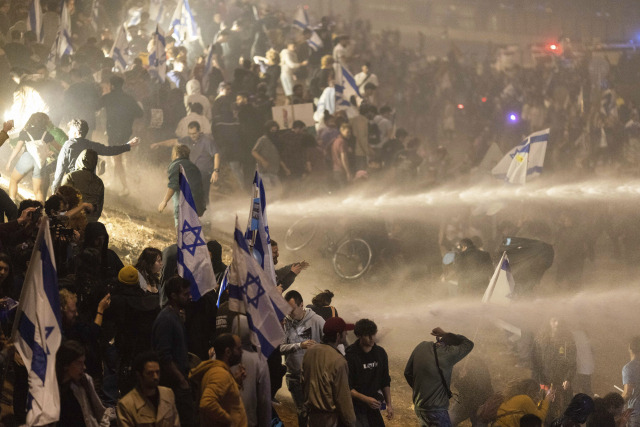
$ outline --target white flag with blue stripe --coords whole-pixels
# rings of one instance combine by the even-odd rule
[[[60,412],[60,401],[55,366],[55,357],[62,338],[58,281],[48,218],[43,216],[24,282],[16,314],[12,336],[15,346],[23,361],[28,374],[29,391],[28,395],[26,425],[31,426],[43,426],[58,421]]]
[[[114,60],[116,69],[121,72],[125,71],[131,60],[131,54],[129,46],[129,42],[127,36],[127,31],[124,25],[121,25],[116,36],[116,37],[109,56]]]
[[[137,25],[141,22],[142,14],[143,10],[142,7],[131,7],[127,12],[126,28],[127,27],[135,26]]]
[[[284,334],[281,324],[282,319],[291,312],[292,308],[277,289],[275,283],[270,275],[266,273],[250,253],[244,234],[240,231],[237,216],[236,218],[233,249],[233,260],[230,266],[229,288],[229,309],[234,312],[246,314],[251,334],[252,344],[256,346],[265,357],[269,357],[274,350],[283,340]]]
[[[546,129],[534,133],[530,135],[519,145],[515,147],[501,159],[499,163],[492,169],[493,176],[512,184],[525,184],[527,180],[538,176],[542,173],[550,129]]]
[[[508,257],[505,251],[500,260],[485,292],[482,301],[484,304],[489,302],[501,304],[510,303],[515,289],[515,283],[511,271]]]
[[[307,29],[310,25],[310,23],[307,11],[304,7],[298,7],[294,16],[294,20],[293,22],[295,26],[302,30]]]
[[[312,33],[311,37],[307,40],[307,44],[316,52],[323,47],[323,43],[321,38],[318,35],[311,27],[310,22],[307,11],[304,7],[299,7],[296,12],[293,23],[295,26],[302,30],[309,29]]]
[[[166,46],[165,35],[158,25],[157,25],[155,33],[153,35],[153,48],[148,57],[150,74],[160,81],[164,82],[166,79]]]
[[[356,105],[359,105],[362,99],[354,77],[344,65],[336,63],[334,65],[335,77],[335,107],[337,111],[346,110],[349,117],[357,114],[356,106],[351,103],[352,98],[355,98]]]
[[[157,23],[161,23],[165,12],[163,0],[150,0],[149,7],[149,15],[151,19]]]
[[[313,51],[317,52],[317,51],[323,47],[323,41],[315,31],[312,31],[312,35],[308,40],[307,38],[307,43]]]
[[[215,288],[217,284],[200,222],[191,190],[183,168],[180,165],[179,184],[180,189],[179,200],[177,244],[177,262],[179,275],[191,283],[191,296],[194,301],[199,300],[201,296]]]
[[[173,32],[173,36],[176,45],[180,45],[184,42],[194,41],[199,39],[199,29],[194,17],[192,10],[190,7],[188,0],[179,0],[171,20],[171,27]]]
[[[42,15],[41,0],[33,0],[28,15],[27,26],[28,30],[36,34],[37,40],[41,43],[43,35],[41,29],[42,31]]]
[[[245,239],[249,242],[253,241],[253,256],[267,274],[271,277],[273,282],[276,283],[275,267],[273,261],[271,242],[266,211],[266,196],[263,182],[257,170],[254,175],[253,188],[253,192],[256,196],[251,200],[250,215],[249,221],[245,235]]]
[[[59,58],[66,54],[67,55],[73,54],[71,21],[70,12],[66,1],[64,1],[62,9],[60,23],[60,27],[58,33],[58,44],[57,57]]]

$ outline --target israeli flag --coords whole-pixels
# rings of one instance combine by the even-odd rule
[[[157,80],[164,82],[166,79],[166,44],[164,32],[160,28],[158,24],[155,33],[153,34],[154,48],[150,53],[148,58],[149,64],[149,71],[152,76],[156,77]]]
[[[245,235],[245,239],[249,242],[253,242],[253,256],[264,270],[271,278],[274,283],[276,283],[275,267],[274,267],[269,230],[266,212],[266,196],[263,182],[258,172],[256,170],[253,182],[253,192],[255,196],[251,201],[250,214],[249,221]]]
[[[293,22],[295,26],[302,30],[303,30],[309,27],[310,23],[307,11],[304,7],[299,7],[296,11]]]
[[[28,15],[27,26],[28,30],[36,34],[37,40],[41,43],[43,35],[41,29],[42,31],[42,15],[41,0],[33,0]]]
[[[314,52],[316,52],[323,47],[323,44],[322,40],[315,31],[312,31],[312,33],[311,38],[307,40],[307,43]]]
[[[130,8],[127,12],[127,17],[126,26],[129,27],[137,25],[141,22],[141,18],[143,10],[142,7],[133,7],[135,8]]]
[[[149,14],[151,19],[158,23],[162,21],[164,14],[164,4],[163,0],[150,0],[149,7]]]
[[[213,65],[214,42],[209,47],[209,48],[205,62],[205,66],[202,78],[202,93],[205,94],[208,92],[210,81],[210,76]]]
[[[309,45],[312,50],[317,51],[323,47],[323,43],[321,39],[315,31],[311,29],[310,22],[306,8],[298,8],[294,17],[293,25],[302,30],[309,29],[313,32],[311,38],[307,40],[307,44]]]
[[[199,39],[199,30],[191,9],[187,0],[179,0],[171,20],[171,24],[170,26],[173,30],[173,36],[176,42],[175,44],[179,45],[185,42],[194,41]]]
[[[350,118],[357,114],[356,107],[351,103],[351,99],[355,96],[356,104],[359,105],[362,99],[357,85],[353,76],[345,66],[338,63],[334,64],[335,76],[335,106],[336,110],[347,110],[347,114]]]
[[[511,302],[512,297],[515,289],[515,283],[511,271],[508,257],[505,251],[503,254],[484,294],[482,301],[484,304],[489,302],[503,304]]]
[[[129,46],[129,42],[127,36],[127,31],[124,25],[121,25],[116,36],[116,37],[109,56],[114,60],[116,69],[121,72],[125,71],[131,60],[131,54]]]
[[[493,176],[499,179],[503,179],[510,184],[519,184],[523,185],[527,180],[538,176],[542,173],[550,129],[546,129],[534,133],[530,135],[519,145],[515,147],[500,160],[500,161],[492,170]]]
[[[187,179],[182,165],[180,168],[179,183],[180,188],[178,221],[177,248],[178,274],[191,282],[191,296],[194,301],[199,300],[201,296],[212,290],[216,287],[216,281],[209,254],[202,232],[202,227],[199,220],[194,199]]]
[[[233,260],[230,266],[229,285],[229,310],[246,314],[251,334],[252,344],[259,348],[262,355],[267,359],[284,338],[284,334],[281,324],[282,319],[292,311],[291,307],[276,288],[275,283],[269,274],[262,269],[260,265],[249,252],[249,248],[243,234],[239,229],[238,220],[236,216],[233,250]]]
[[[60,412],[60,400],[55,368],[56,353],[61,343],[61,319],[58,282],[53,248],[47,216],[43,216],[24,282],[16,315],[12,335],[12,340],[24,363],[28,374],[29,391],[28,395],[26,425],[31,426],[42,426],[58,421]]]
[[[60,26],[57,37],[59,38],[58,43],[57,57],[59,58],[66,54],[67,55],[71,55],[73,52],[72,40],[71,19],[70,14],[66,0],[63,4],[61,15]]]

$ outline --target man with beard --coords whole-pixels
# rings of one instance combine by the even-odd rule
[[[248,422],[245,410],[236,380],[230,371],[230,367],[238,364],[242,358],[242,346],[241,339],[236,335],[226,333],[217,337],[213,343],[216,359],[202,362],[192,372],[191,379],[200,383],[201,396],[199,405],[201,425],[218,425],[247,426]]]
[[[147,426],[150,420],[154,425],[173,426],[179,426],[180,424],[173,393],[169,388],[159,386],[160,374],[159,358],[152,352],[143,352],[135,359],[134,366],[137,377],[137,386],[120,400],[117,407],[118,424],[122,426]]]
[[[193,426],[197,425],[195,418],[195,408],[188,379],[189,366],[186,333],[184,324],[185,310],[191,299],[190,289],[191,285],[189,281],[178,276],[174,276],[166,282],[164,292],[169,301],[158,315],[153,325],[151,335],[153,348],[158,354],[160,359],[162,383],[172,389],[175,395],[175,400],[182,426]]]

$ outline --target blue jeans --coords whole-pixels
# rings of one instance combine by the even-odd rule
[[[415,412],[419,419],[421,427],[452,427],[448,412],[447,410],[436,410],[432,411],[424,410],[417,408],[416,407]]]

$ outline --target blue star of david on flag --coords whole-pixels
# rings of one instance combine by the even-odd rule
[[[252,275],[250,272],[247,272],[247,277],[245,282],[243,286],[243,291],[247,297],[247,302],[253,306],[257,309],[258,307],[260,297],[266,293],[261,283],[260,277]],[[256,291],[254,296],[252,298],[249,294],[249,289],[252,284],[256,284]]]
[[[516,148],[516,150],[512,153],[509,154],[512,159],[517,155],[521,153],[529,153],[530,149],[530,145],[528,142],[521,148]]]
[[[182,244],[181,249],[183,249],[190,253],[193,257],[195,254],[197,246],[205,246],[205,243],[201,236],[202,226],[197,226],[193,227],[185,220],[181,231],[182,233]],[[193,239],[193,243],[189,244],[187,243],[187,239],[188,233],[192,233],[194,237]]]

